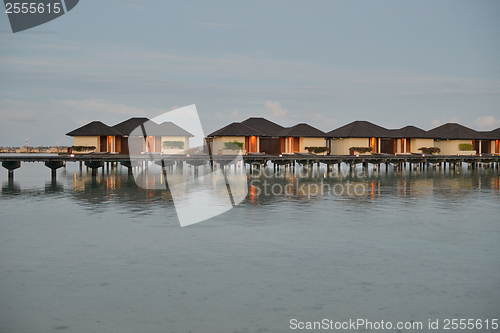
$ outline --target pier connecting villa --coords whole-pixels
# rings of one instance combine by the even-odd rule
[[[14,170],[20,167],[21,163],[42,162],[51,170],[54,178],[57,169],[65,166],[67,162],[78,162],[81,170],[84,164],[95,176],[99,168],[125,166],[132,175],[132,168],[139,163],[153,162],[165,168],[170,167],[183,168],[184,164],[194,167],[195,172],[199,166],[222,167],[236,163],[236,157],[241,153],[244,163],[253,168],[259,168],[271,163],[275,170],[285,168],[294,172],[297,165],[308,168],[324,164],[329,172],[336,166],[340,170],[342,162],[353,169],[360,163],[366,169],[370,163],[376,171],[383,165],[387,171],[391,165],[395,170],[437,168],[457,168],[464,164],[473,169],[482,167],[498,169],[500,162],[499,150],[500,129],[480,132],[456,123],[449,123],[427,131],[410,125],[399,129],[388,129],[366,121],[355,121],[327,133],[303,123],[287,128],[263,118],[252,117],[242,122],[232,123],[207,135],[204,147],[190,147],[189,140],[193,135],[170,121],[158,125],[145,118],[131,118],[112,127],[96,120],[66,134],[74,138],[74,145],[66,154],[52,155],[20,154],[14,155],[0,154],[0,162],[8,171],[9,179],[13,179]]]

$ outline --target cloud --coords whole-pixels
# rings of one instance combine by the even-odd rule
[[[500,120],[495,119],[493,116],[480,116],[475,120],[475,124],[477,125],[479,129],[488,130],[495,129],[500,127]]]
[[[445,123],[460,123],[460,118],[456,116],[454,116],[448,119],[433,119],[430,124],[432,129],[439,126]]]
[[[5,100],[0,100],[0,105],[3,105],[0,109],[0,121],[4,123],[9,121],[16,122],[33,122],[37,120],[36,112],[38,108],[38,105],[32,102],[19,101],[7,99],[3,99]]]
[[[235,108],[232,113],[231,111],[230,117],[234,119],[239,117],[239,116],[238,112]]]
[[[289,112],[288,110],[283,108],[279,102],[266,101],[264,105],[270,112],[271,110],[271,116],[275,118],[283,118],[287,116]]]
[[[119,114],[136,116],[143,115],[147,115],[148,113],[142,109],[136,107],[132,107],[122,104],[111,103],[107,103],[102,101],[91,99],[86,100],[63,100],[53,101],[61,105],[66,106],[74,110],[80,110],[84,112],[93,112],[112,113]]]
[[[434,128],[440,125],[441,125],[441,121],[437,119],[433,119],[431,122],[431,128]]]

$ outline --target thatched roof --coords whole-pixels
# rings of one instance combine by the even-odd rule
[[[447,140],[458,140],[462,139],[466,140],[471,139],[488,139],[485,135],[479,132],[459,124],[455,123],[448,123],[427,131],[431,137],[435,139]]]
[[[208,135],[208,137],[223,136],[265,136],[264,133],[256,129],[243,124],[242,123],[234,122]]]
[[[486,137],[491,140],[500,140],[500,128],[498,128],[491,131],[485,131],[479,132],[482,134]]]
[[[387,138],[391,137],[390,131],[383,127],[379,126],[367,121],[355,121],[353,122],[331,131],[325,134],[327,137],[336,138],[367,138],[372,137],[383,138]]]
[[[432,138],[432,136],[426,131],[417,127],[410,125],[404,127],[400,129],[397,129],[389,130],[392,138]]]
[[[194,137],[194,135],[172,122],[164,122],[158,125],[162,135],[167,136],[183,136]]]
[[[130,134],[130,136],[183,136],[194,137],[191,133],[171,122],[164,122],[160,124],[156,124],[155,122],[151,121],[147,121],[135,128]]]
[[[72,136],[120,136],[123,134],[115,128],[110,127],[99,121],[94,121],[87,124],[68,133],[65,135]]]
[[[284,137],[326,137],[326,133],[309,125],[304,123],[300,123],[292,127],[286,128],[279,132],[277,136]]]
[[[127,136],[136,128],[142,124],[148,121],[149,121],[149,119],[144,117],[133,117],[118,124],[114,126],[113,127],[122,133]]]
[[[265,134],[267,136],[278,136],[278,133],[284,129],[284,127],[279,125],[264,118],[258,117],[252,117],[240,123],[255,129]]]

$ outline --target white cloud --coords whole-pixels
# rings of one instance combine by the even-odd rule
[[[484,130],[488,130],[495,129],[500,127],[500,120],[495,119],[495,117],[491,116],[481,116],[476,119],[475,123],[478,127],[480,129]]]
[[[433,119],[431,122],[431,128],[434,128],[440,125],[441,125],[441,121],[437,119]]]
[[[287,116],[289,112],[288,110],[283,108],[279,102],[266,101],[264,105],[270,112],[271,110],[271,116],[274,118],[283,118]]]
[[[460,123],[460,118],[456,116],[452,116],[454,117],[443,119],[433,119],[430,124],[431,125],[431,129],[439,126],[445,123]]]
[[[230,117],[234,119],[239,117],[241,115],[239,115],[237,110],[235,108],[232,113],[231,111]]]

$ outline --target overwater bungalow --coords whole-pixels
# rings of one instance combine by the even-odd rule
[[[116,129],[108,126],[100,121],[94,121],[65,134],[72,137],[73,137],[73,146],[91,146],[95,147],[94,152],[104,152],[117,153],[121,152],[121,144],[120,140],[122,133]]]
[[[383,127],[379,126],[367,121],[355,121],[341,127],[326,133],[326,137],[329,138],[330,150],[330,155],[349,155],[354,153],[350,148],[372,148],[371,153],[394,153],[394,139],[390,131]]]
[[[487,131],[481,132],[479,132],[489,139],[487,141],[483,140],[481,143],[481,153],[499,154],[500,152],[500,144],[499,146],[500,138],[500,128],[491,131]]]
[[[148,121],[141,124],[130,132],[129,137],[129,146],[134,147],[134,151],[137,152],[141,151],[142,146],[142,152],[170,154],[182,154],[189,149],[189,138],[195,136],[172,122],[165,122],[158,124],[152,121]]]
[[[305,147],[325,147],[325,133],[307,124],[299,124],[292,127],[286,128],[264,118],[252,117],[240,123],[235,122],[224,127],[208,135],[206,139],[212,153],[217,154],[233,154],[241,149],[242,153],[261,153],[271,155],[278,155],[282,153],[303,153],[308,152]]]
[[[256,117],[252,117],[240,123],[238,121],[228,125],[208,135],[206,139],[210,151],[216,154],[235,154],[235,152],[240,150],[244,153],[255,153],[278,154],[282,152],[284,148],[284,139],[277,135],[285,128],[264,118]]]
[[[122,134],[117,142],[119,141],[120,147],[120,152],[124,154],[129,154],[129,145],[128,140],[131,132],[135,129],[150,120],[144,117],[134,117],[117,124],[112,127],[117,130]]]
[[[130,138],[133,137],[140,141],[138,150],[144,152],[154,152],[172,154],[183,153],[185,149],[189,149],[189,138],[194,136],[190,133],[169,121],[158,125],[147,118],[131,118],[112,127],[111,127],[99,121],[94,121],[70,132],[66,134],[73,137],[73,146],[95,146],[94,152],[105,152],[127,154],[129,153]]]
[[[421,148],[429,148],[434,147],[434,140],[432,136],[426,131],[414,126],[410,125],[404,127],[400,129],[389,130],[390,134],[394,139],[393,144],[393,150],[395,154],[401,154],[422,153]]]
[[[209,134],[206,139],[208,149],[211,154],[220,154],[218,155],[227,154],[237,154],[241,150],[243,154],[248,153],[260,152],[260,137],[265,136],[265,134],[256,129],[238,122],[234,122],[216,131]]]
[[[483,151],[483,142],[487,146],[489,145],[489,141],[488,137],[481,133],[472,129],[456,123],[448,123],[427,131],[434,140],[434,146],[435,146],[441,149],[440,155],[468,155],[480,153]]]
[[[312,147],[325,147],[325,143],[326,133],[305,123],[301,123],[294,126],[281,130],[278,134],[281,144],[281,153],[305,153],[310,152],[305,148]]]
[[[284,127],[275,123],[264,118],[258,117],[251,117],[241,123],[252,128],[256,129],[265,135],[258,137],[258,152],[273,155],[277,155],[284,151],[285,143],[283,138],[278,135],[284,128]]]

